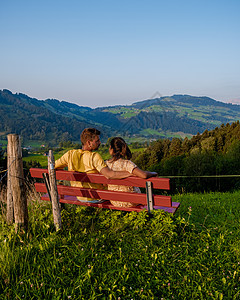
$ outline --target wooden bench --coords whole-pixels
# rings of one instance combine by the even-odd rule
[[[59,197],[59,202],[63,203],[80,205],[111,209],[129,211],[134,211],[139,212],[145,209],[147,209],[149,213],[156,208],[170,213],[174,213],[181,203],[173,202],[170,196],[162,195],[153,195],[153,189],[170,190],[170,179],[153,177],[148,179],[143,179],[132,176],[126,179],[112,180],[106,179],[102,174],[89,174],[69,171],[61,170],[56,170],[56,180],[88,182],[106,184],[133,186],[146,188],[146,193],[136,193],[91,189],[61,185],[57,185]],[[47,186],[43,183],[36,182],[35,187],[37,192],[46,193],[41,196],[41,200],[51,201],[47,193]],[[33,178],[43,178],[44,174],[48,174],[48,169],[43,169],[31,168],[30,173]],[[118,207],[111,204],[109,200],[127,202],[140,204],[135,207]],[[77,196],[106,200],[105,202],[101,203],[80,202],[77,198]]]

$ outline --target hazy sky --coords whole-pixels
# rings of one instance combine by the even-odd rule
[[[15,93],[23,93],[38,99],[53,98],[92,107],[121,104],[130,104],[139,100],[150,99],[156,92],[162,95],[187,94],[198,96],[208,96],[221,101],[227,102],[240,100],[240,0],[167,0],[150,1],[143,0],[113,1],[97,0],[47,0],[0,0],[0,89],[8,89]]]

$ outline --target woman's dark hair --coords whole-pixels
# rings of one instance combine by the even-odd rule
[[[112,156],[114,161],[120,159],[118,158],[123,158],[130,159],[132,156],[132,154],[128,146],[124,140],[120,137],[114,137],[110,142],[110,146],[112,150],[113,148],[113,152]]]

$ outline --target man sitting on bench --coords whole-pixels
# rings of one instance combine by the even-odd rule
[[[91,173],[100,173],[108,179],[120,179],[125,178],[131,176],[130,172],[124,171],[114,171],[109,169],[102,158],[99,153],[93,151],[98,149],[101,143],[100,138],[100,131],[94,128],[85,128],[81,134],[82,149],[69,150],[60,158],[55,162],[55,169],[62,169],[68,167],[68,171],[73,171]],[[88,188],[97,189],[105,189],[105,187],[101,184],[82,182],[71,181],[71,186]],[[99,199],[95,199],[83,197],[76,197],[81,201],[88,201],[92,203],[100,203],[103,202]]]

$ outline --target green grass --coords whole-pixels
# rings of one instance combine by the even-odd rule
[[[48,157],[43,155],[44,154],[32,154],[28,156],[23,158],[23,161],[28,162],[35,161],[40,163],[43,168],[47,168],[48,162]],[[54,153],[55,160],[56,160],[62,156],[62,152],[58,153]]]
[[[154,135],[157,136],[162,136],[163,134],[163,133],[160,128],[159,132],[158,130],[153,130],[155,129],[147,128],[149,129],[144,129],[140,131],[141,136],[142,135],[143,135],[147,136],[145,137]]]
[[[7,140],[1,140],[0,138],[0,144],[3,146],[0,146],[0,148],[5,149],[7,148],[7,142],[8,144]]]
[[[179,132],[163,131],[161,129],[157,130],[155,130],[148,128],[149,129],[144,129],[141,131],[140,132],[141,135],[145,135],[146,137],[153,136],[157,137],[164,136],[167,138],[174,138],[172,137],[182,138],[184,139],[186,137],[191,138],[192,136],[191,134],[187,134],[183,132]]]
[[[16,234],[13,226],[7,226],[2,215],[0,225],[0,299],[186,299],[240,299],[240,229],[239,225],[240,217],[240,191],[232,193],[190,194],[173,196],[174,201],[181,201],[181,206],[174,216],[159,211],[155,213],[153,218],[149,219],[146,213],[131,213],[72,206],[67,206],[66,210],[62,211],[63,230],[59,234],[54,231],[52,216],[49,203],[40,203],[33,201],[29,206],[29,230],[27,234]]]
[[[0,143],[3,145],[7,145],[7,140],[1,140],[0,138]]]
[[[37,140],[30,140],[24,139],[24,146],[31,146],[33,148],[40,148],[42,144],[43,145],[46,145],[46,142]],[[45,149],[43,148],[42,148],[43,150]]]
[[[47,167],[48,163],[48,161],[47,156],[45,156],[42,154],[32,154],[26,157],[23,157],[23,161],[27,162],[36,161],[40,163],[42,167]]]

